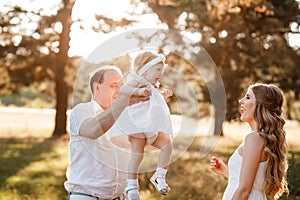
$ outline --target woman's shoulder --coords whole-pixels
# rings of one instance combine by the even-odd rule
[[[265,139],[260,135],[258,131],[252,131],[246,135],[245,139],[245,143],[250,143],[254,145],[258,145],[263,146],[265,142]]]

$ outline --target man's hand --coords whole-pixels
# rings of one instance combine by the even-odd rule
[[[129,104],[130,105],[140,102],[146,101],[149,100],[149,96],[140,96],[134,95],[130,97]]]
[[[149,98],[151,95],[151,91],[150,89],[146,87],[146,85],[142,84],[144,85],[138,85],[137,87],[139,91],[140,91],[142,92],[138,92],[138,95],[134,95],[130,96],[129,105],[135,104],[136,103],[145,101],[149,100]]]
[[[149,97],[151,94],[151,90],[149,88],[145,87],[143,88],[138,88],[138,96],[142,96]]]

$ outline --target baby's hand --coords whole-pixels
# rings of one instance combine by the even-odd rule
[[[173,91],[169,89],[165,89],[165,90],[161,92],[164,97],[167,98],[172,96],[173,95]]]

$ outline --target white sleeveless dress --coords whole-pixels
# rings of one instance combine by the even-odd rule
[[[223,196],[222,200],[231,200],[234,193],[238,186],[240,173],[242,162],[243,157],[239,154],[238,149],[236,149],[232,156],[229,159],[228,165],[229,169],[229,173],[228,184],[224,193]],[[265,181],[265,172],[267,167],[268,161],[263,161],[265,162],[260,162],[257,172],[255,180],[253,186],[253,188],[249,196],[248,200],[267,200],[266,194],[265,193],[263,189]]]
[[[162,132],[168,135],[172,138],[173,136],[173,132],[169,109],[162,94],[151,84],[141,77],[136,77],[138,76],[134,74],[130,74],[133,76],[132,78],[138,79],[139,82],[144,82],[151,91],[151,95],[149,101],[141,102],[134,104],[130,106],[126,107],[109,131],[109,133],[112,142],[118,146],[128,148],[130,147],[130,144],[126,138],[130,135],[138,133],[143,133],[147,139],[147,144],[152,144],[156,137],[158,132]]]

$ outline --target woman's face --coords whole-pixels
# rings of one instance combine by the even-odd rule
[[[239,100],[240,108],[240,114],[241,114],[240,118],[241,120],[250,124],[254,122],[254,113],[256,106],[256,99],[254,94],[252,90],[253,89],[249,89],[243,98]]]
[[[164,65],[161,63],[159,63],[155,65],[148,70],[143,74],[144,78],[152,84],[154,85],[162,78],[164,71]]]

